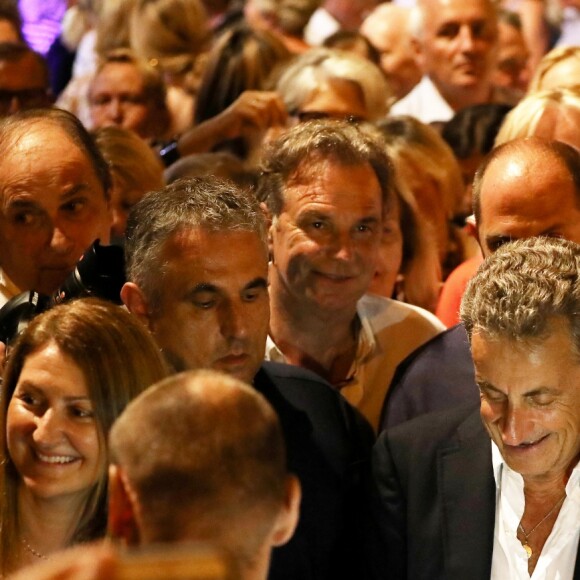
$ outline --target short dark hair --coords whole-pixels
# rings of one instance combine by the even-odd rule
[[[373,169],[381,189],[383,209],[394,202],[394,170],[381,136],[372,126],[366,124],[360,125],[338,120],[324,120],[301,123],[290,130],[271,145],[264,156],[257,194],[260,200],[265,201],[273,216],[278,216],[284,210],[284,190],[287,182],[304,162],[316,163],[322,158],[329,158],[348,166],[368,164]]]
[[[22,111],[4,118],[0,119],[0,158],[12,149],[15,142],[33,126],[45,123],[50,123],[62,129],[79,149],[84,153],[92,166],[98,180],[102,186],[106,199],[109,199],[112,182],[108,165],[91,135],[74,115],[64,110],[55,108],[47,108],[45,109],[33,109]]]
[[[493,149],[495,138],[506,115],[513,107],[507,104],[497,103],[485,103],[463,108],[454,115],[452,119],[443,124],[441,135],[451,148],[458,159],[465,159],[475,154],[487,154]]]
[[[261,545],[284,501],[288,474],[283,434],[277,415],[265,398],[252,387],[226,374],[208,370],[182,372],[159,382],[129,404],[112,428],[110,438],[112,461],[122,469],[142,508],[140,515],[148,537],[155,542],[173,542],[186,539],[189,531],[198,539],[220,543],[226,530],[236,529],[237,538],[232,546],[229,539],[221,548],[231,551],[234,558],[253,558],[257,546]],[[255,529],[246,530],[248,515]]]
[[[498,159],[518,153],[540,153],[546,158],[550,157],[552,161],[559,162],[565,167],[573,182],[577,204],[580,208],[580,151],[565,143],[558,141],[549,141],[536,137],[529,137],[521,139],[515,139],[498,146],[491,151],[477,170],[474,179],[472,192],[473,200],[473,212],[478,225],[481,221],[481,192],[486,173],[490,166]]]

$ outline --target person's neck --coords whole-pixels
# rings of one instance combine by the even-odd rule
[[[272,287],[271,292],[271,305],[270,336],[283,354],[288,363],[307,368],[315,372],[333,384],[338,384],[346,378],[356,355],[358,332],[356,312],[356,303],[351,309],[342,311],[326,311],[313,304],[307,304],[283,289]]]
[[[35,551],[41,556],[48,556],[52,553],[68,546],[71,542],[86,500],[86,496],[80,497],[70,497],[54,499],[46,499],[35,496],[27,488],[20,488],[18,495],[18,514],[22,541],[27,548]]]
[[[437,87],[441,95],[451,108],[456,112],[464,108],[480,104],[490,103],[492,101],[493,93],[493,86],[488,83],[482,83],[472,88],[464,88],[463,90],[450,92],[441,87]]]
[[[567,482],[570,476],[571,470],[570,473],[563,472],[551,474],[541,477],[524,477],[524,494],[526,499],[526,503],[537,504],[549,503],[551,501],[563,496]]]

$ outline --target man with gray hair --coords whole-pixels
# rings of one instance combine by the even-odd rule
[[[447,411],[425,415],[384,433],[376,445],[373,460],[373,508],[376,536],[371,544],[372,560],[376,577],[424,579],[441,578],[499,579],[556,578],[570,580],[580,576],[580,246],[570,241],[540,237],[508,243],[489,257],[469,284],[462,302],[461,317],[468,333],[481,400],[478,410],[470,404]]]
[[[316,375],[290,366],[263,362],[269,321],[267,225],[265,216],[254,196],[230,182],[208,177],[177,181],[159,191],[149,193],[134,206],[128,220],[126,250],[128,281],[120,292],[126,307],[149,327],[167,359],[176,371],[207,369],[222,371],[251,385],[272,404],[281,422],[288,454],[288,468],[301,480],[303,492],[298,528],[291,541],[274,552],[269,579],[319,579],[353,578],[361,559],[358,521],[361,501],[360,477],[372,444],[372,432],[361,416]]]
[[[492,75],[495,67],[498,32],[496,3],[492,0],[419,0],[414,12],[412,23],[412,34],[418,61],[424,71],[423,79],[407,96],[393,106],[391,113],[397,115],[411,115],[426,123],[449,121],[459,109],[478,104],[492,102],[510,102],[514,99],[501,93],[492,86]]]

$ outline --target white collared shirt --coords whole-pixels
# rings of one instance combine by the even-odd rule
[[[445,329],[444,325],[431,313],[416,306],[378,296],[367,294],[357,302],[357,315],[360,326],[355,357],[347,376],[341,385],[335,385],[346,399],[364,415],[376,432],[379,427],[379,420],[387,392],[398,364],[417,348]],[[272,339],[268,336],[265,359],[277,362],[286,362],[284,356]]]
[[[572,580],[574,572],[580,535],[580,463],[576,465],[566,486],[566,496],[554,526],[543,548],[531,578],[528,572],[528,560],[526,552],[517,537],[517,530],[525,508],[523,476],[513,470],[505,463],[497,446],[492,442],[492,460],[496,485],[496,511],[492,563],[491,580]]]
[[[17,287],[8,277],[0,267],[0,308],[6,304],[10,299],[16,296],[22,292]]]
[[[392,105],[390,111],[390,115],[409,115],[414,117],[425,123],[440,121],[444,122],[449,120],[454,116],[455,112],[439,92],[428,75],[424,75],[420,82],[404,97]]]

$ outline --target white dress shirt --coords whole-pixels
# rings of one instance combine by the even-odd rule
[[[496,488],[496,511],[492,563],[491,580],[572,580],[575,568],[580,532],[580,463],[576,465],[566,486],[566,496],[552,530],[543,548],[531,577],[528,572],[528,560],[526,552],[517,537],[517,529],[523,515],[525,506],[523,478],[520,474],[510,469],[504,461],[497,446],[492,442],[492,458]]]

